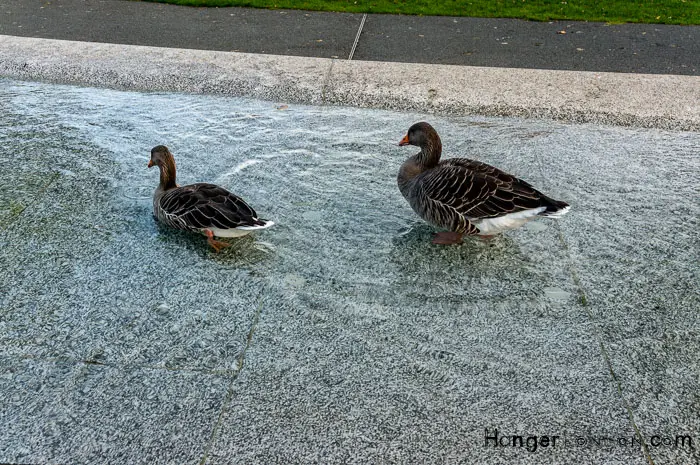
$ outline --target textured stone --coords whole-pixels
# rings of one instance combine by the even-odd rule
[[[497,68],[336,60],[317,58],[280,56],[91,43],[2,36],[0,43],[0,76],[143,91],[176,91],[226,94],[306,104],[323,103],[453,115],[513,116],[669,129],[700,130],[700,77]]]
[[[3,394],[3,401],[0,405],[0,460],[7,463],[196,463],[203,455],[224,398],[230,379],[196,372],[183,372],[137,368],[124,371],[113,367],[64,361],[25,360],[0,357],[0,390]]]
[[[697,438],[698,349],[697,184],[699,134],[509,118],[441,116],[343,107],[315,107],[221,96],[130,92],[1,80],[0,97],[8,109],[0,115],[0,172],[6,185],[0,190],[1,232],[0,394],[13,400],[4,409],[1,461],[110,462],[191,462],[206,457],[209,463],[409,462],[482,463],[645,463],[646,452],[637,445],[579,443],[589,437],[636,438],[635,425],[646,439],[685,433]],[[428,119],[442,135],[445,156],[471,156],[517,174],[552,196],[572,203],[572,212],[560,220],[544,220],[487,242],[469,238],[462,246],[442,248],[429,243],[434,229],[417,219],[396,188],[397,167],[416,149],[396,146],[412,122]],[[166,143],[177,158],[180,182],[213,181],[241,195],[276,227],[239,241],[220,255],[209,251],[203,237],[159,228],[151,218],[151,195],[157,183],[157,172],[145,168],[151,146]],[[559,446],[537,449],[484,446],[484,428],[497,429],[501,435],[561,436]],[[648,447],[649,454],[660,463],[686,463],[695,457],[680,449]],[[71,417],[67,427],[52,426],[55,417]],[[124,414],[100,423],[107,410]],[[98,381],[72,382],[86,372]],[[20,200],[27,207],[20,211],[7,205]]]

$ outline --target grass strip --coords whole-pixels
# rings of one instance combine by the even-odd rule
[[[361,13],[380,13],[414,15],[457,16],[516,18],[539,21],[558,20],[576,20],[615,23],[649,23],[695,25],[700,24],[700,0],[450,0],[434,1],[426,0],[406,1],[384,0],[331,0],[327,1],[313,0],[149,0],[158,2],[201,7],[222,7],[231,6],[273,9],[293,9]]]

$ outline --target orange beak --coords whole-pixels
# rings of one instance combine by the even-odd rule
[[[149,160],[148,165],[147,164],[148,168],[154,167],[153,166],[155,165],[152,160]]]
[[[408,134],[401,139],[401,140],[398,145],[401,146],[409,145],[409,141]]]

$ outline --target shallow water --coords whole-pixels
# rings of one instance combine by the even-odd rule
[[[524,178],[552,196],[573,203],[573,213],[561,221],[572,223],[586,213],[566,180],[578,173],[564,172],[558,157],[579,149],[575,127],[544,121],[486,118],[444,118],[361,109],[306,107],[215,96],[135,93],[6,81],[1,91],[8,110],[2,117],[2,219],[11,245],[19,227],[27,250],[12,250],[4,259],[21,260],[30,268],[50,258],[66,255],[66,272],[79,281],[97,276],[109,283],[115,272],[135,274],[145,283],[151,279],[143,265],[168,266],[168,279],[175,279],[189,267],[212,273],[213,282],[234,269],[251,278],[245,285],[254,294],[268,284],[290,298],[302,293],[313,300],[328,299],[328,306],[347,305],[349,295],[366,318],[383,318],[379,305],[397,315],[444,303],[455,311],[461,311],[458,295],[477,300],[539,299],[547,306],[551,301],[574,300],[579,293],[566,270],[569,258],[554,220],[543,220],[489,242],[468,238],[461,247],[435,247],[429,242],[434,229],[418,219],[398,192],[395,179],[398,167],[416,149],[396,146],[411,123],[428,118],[442,135],[446,156],[468,156],[486,161]],[[151,146],[166,144],[176,156],[179,183],[213,181],[244,197],[262,217],[277,222],[273,229],[235,242],[235,246],[218,255],[211,252],[202,237],[157,226],[150,214],[152,193],[158,181],[158,171],[145,168]],[[595,158],[598,165],[611,162],[606,152],[620,150],[635,137],[636,130],[583,127],[582,131],[595,132],[601,147],[582,146],[593,153],[580,153],[577,158]],[[661,144],[672,136],[658,131],[644,131],[646,142]],[[618,186],[627,193],[638,191],[638,187],[625,181]],[[589,184],[590,202],[595,203],[595,189]],[[172,262],[159,263],[163,256],[173,256]],[[164,293],[168,283],[154,283]],[[696,139],[697,135],[678,135],[674,137]]]
[[[472,405],[477,390],[486,416],[514,413],[495,406],[523,397],[556,404],[557,412],[533,411],[535,421],[571,426],[596,424],[572,398],[584,398],[604,370],[585,371],[602,361],[592,326],[601,325],[604,339],[630,328],[650,298],[667,306],[666,330],[685,324],[696,329],[698,254],[698,134],[563,124],[545,121],[472,117],[452,118],[364,109],[301,106],[216,96],[125,92],[0,80],[0,197],[2,308],[0,356],[66,357],[111,364],[237,371],[245,350],[253,373],[276,380],[255,403],[277,402],[297,383],[348,382],[350,391],[339,404],[383,406],[382,392],[411,393],[459,426],[460,417],[434,403],[428,392],[435,391],[454,405]],[[429,120],[441,135],[446,156],[466,156],[487,162],[520,176],[553,197],[572,203],[572,212],[560,221],[542,220],[488,242],[468,237],[460,247],[437,247],[430,243],[434,229],[418,219],[397,191],[397,168],[416,149],[396,146],[409,126],[419,120]],[[238,240],[221,254],[213,254],[202,236],[162,228],[151,218],[151,198],[159,173],[146,168],[152,146],[166,144],[176,157],[179,183],[213,181],[244,197],[262,217],[276,222],[272,229]],[[331,412],[315,426],[323,429],[337,421]],[[371,373],[373,385],[352,385]]]
[[[15,157],[25,157],[32,166],[27,179],[28,188],[41,189],[46,177],[57,176],[55,184],[72,177],[79,184],[100,183],[99,191],[110,208],[111,221],[100,221],[100,214],[86,222],[108,234],[119,231],[129,236],[129,241],[146,241],[155,238],[174,248],[190,247],[197,257],[229,266],[244,265],[272,278],[280,270],[289,269],[302,274],[327,266],[333,271],[320,273],[349,283],[387,281],[396,276],[396,260],[405,265],[402,255],[430,251],[428,257],[470,260],[471,267],[485,263],[475,257],[504,260],[510,266],[523,266],[520,248],[508,238],[489,245],[471,239],[460,249],[439,249],[428,245],[432,229],[417,219],[396,189],[395,177],[399,164],[416,150],[396,147],[396,143],[417,116],[365,110],[294,106],[278,111],[279,104],[204,96],[141,94],[13,82],[4,89],[12,111],[6,116],[5,151]],[[245,240],[220,256],[210,256],[201,238],[160,229],[149,218],[151,194],[157,181],[157,171],[144,169],[152,146],[166,143],[177,157],[179,183],[202,181],[217,182],[244,197],[263,217],[276,221],[276,229],[256,236],[255,241]],[[451,126],[441,125],[441,132],[453,153],[483,149],[482,144],[500,144],[507,150],[491,161],[508,169],[524,163],[534,169],[524,174],[535,184],[546,185],[533,159],[518,159],[513,146],[530,137],[541,137],[546,124],[536,123],[528,130],[484,119],[457,119]],[[4,206],[5,217],[11,217],[11,208]],[[3,196],[12,200],[12,191]]]

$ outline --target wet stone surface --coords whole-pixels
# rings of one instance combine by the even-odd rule
[[[689,434],[700,444],[698,342],[698,159],[699,134],[493,118],[447,118],[385,111],[300,106],[223,97],[121,92],[0,80],[0,101],[6,102],[0,123],[0,393],[9,400],[1,408],[0,461],[41,462],[285,463],[336,462],[563,463],[574,461],[621,463],[676,463],[697,459],[697,451],[659,447],[581,445],[577,437],[635,437],[635,425],[643,436]],[[395,146],[410,125],[419,120],[429,120],[441,134],[446,156],[469,156],[499,166],[572,205],[571,213],[558,222],[545,220],[486,242],[468,238],[461,246],[444,248],[430,244],[434,230],[417,219],[395,187],[397,168],[415,149]],[[214,255],[203,237],[160,228],[151,218],[151,199],[158,173],[145,167],[152,146],[167,144],[177,159],[179,182],[213,181],[241,195],[276,226]],[[485,446],[485,428],[506,436],[561,436],[555,447]]]
[[[92,364],[77,364],[71,361],[60,361],[8,358],[3,356],[0,384],[4,397],[0,410],[3,427],[0,451],[4,462],[17,463],[166,463],[170,462],[195,463],[202,455],[212,427],[222,406],[229,380],[224,377],[195,372],[158,370],[137,367],[127,370]]]

